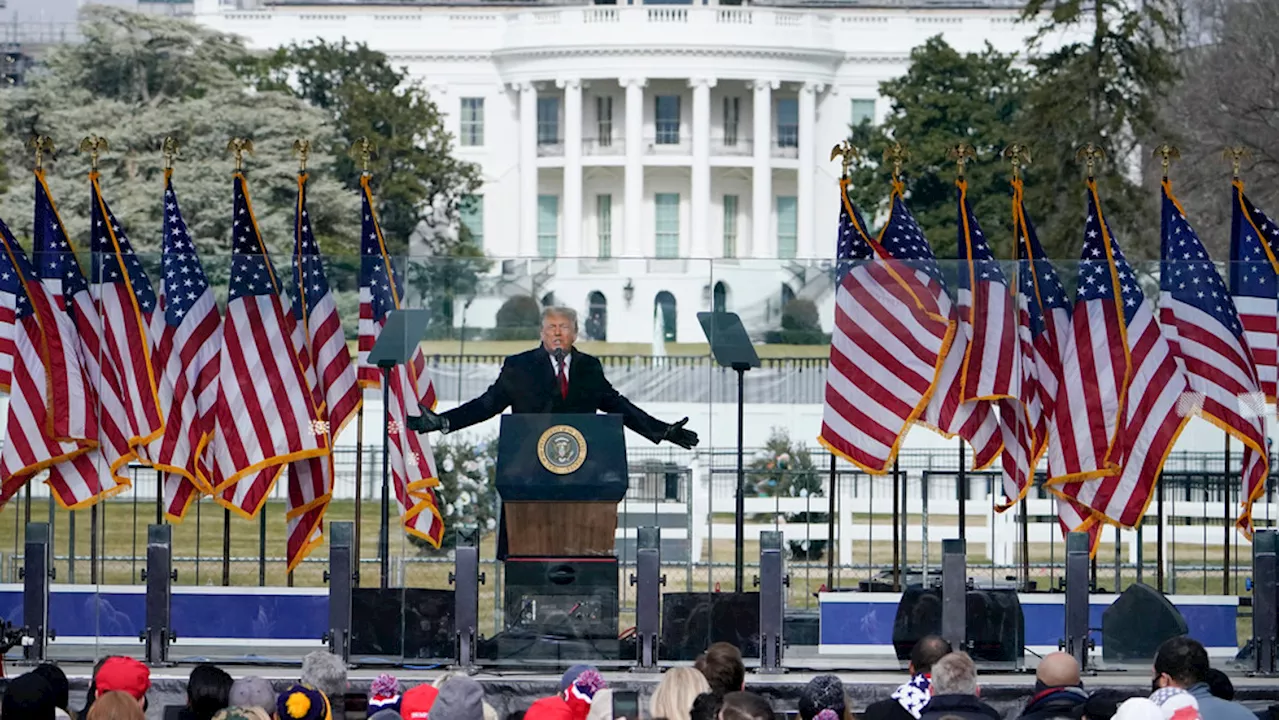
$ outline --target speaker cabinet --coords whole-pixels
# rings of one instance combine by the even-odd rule
[[[1022,654],[1025,633],[1024,618],[1015,589],[973,589],[966,592],[966,643],[971,647],[967,650],[974,659],[992,662],[1015,662]],[[916,642],[927,634],[941,634],[942,598],[940,589],[925,589],[920,584],[907,587],[898,606],[894,624],[893,643],[898,660],[907,660]]]
[[[760,597],[758,592],[734,593],[730,592],[712,593],[673,592],[663,594],[659,660],[693,660],[711,644],[722,641],[732,643],[740,649],[744,657],[760,657]]]
[[[454,591],[416,588],[352,588],[352,634],[350,646],[352,656],[373,656],[389,658],[445,659],[454,657]]]
[[[1161,644],[1167,639],[1188,634],[1188,625],[1181,614],[1160,591],[1144,584],[1133,584],[1126,589],[1111,606],[1104,610],[1102,618],[1103,659],[1107,661],[1135,661],[1151,662]]]
[[[618,616],[619,571],[617,558],[586,558],[509,558],[505,564],[504,617],[507,630],[572,638],[592,639],[597,638],[617,640]]]

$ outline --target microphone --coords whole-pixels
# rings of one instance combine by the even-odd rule
[[[557,347],[554,351],[553,356],[558,363],[563,363],[565,356],[565,351],[561,348]]]

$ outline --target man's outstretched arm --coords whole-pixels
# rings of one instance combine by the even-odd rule
[[[505,363],[498,379],[481,395],[452,410],[438,414],[424,406],[420,406],[420,415],[408,417],[406,423],[409,429],[418,433],[441,431],[447,433],[469,427],[499,414],[509,407],[511,402],[505,390],[507,367]]]

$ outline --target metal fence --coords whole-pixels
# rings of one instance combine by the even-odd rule
[[[938,576],[942,539],[962,535],[968,540],[971,574],[979,583],[1035,583],[1039,589],[1057,588],[1062,576],[1064,550],[1052,497],[1039,485],[1029,493],[1025,507],[995,513],[1000,478],[992,472],[958,474],[954,452],[903,451],[897,475],[874,476],[841,468],[836,474],[835,515],[830,514],[828,454],[807,449],[803,467],[768,461],[769,453],[755,448],[745,475],[744,556],[748,589],[758,560],[760,531],[781,530],[791,579],[787,604],[794,609],[816,608],[816,593],[825,586],[885,589]],[[1158,583],[1167,593],[1244,594],[1250,571],[1249,543],[1233,528],[1239,501],[1238,466],[1224,483],[1222,454],[1174,453],[1167,461],[1165,474],[1142,530],[1104,531],[1094,570],[1099,590],[1120,591],[1133,582]],[[737,481],[733,452],[701,453],[656,448],[631,454],[631,489],[619,508],[617,551],[624,572],[620,590],[624,621],[634,606],[634,590],[625,580],[634,569],[636,528],[647,525],[661,526],[666,591],[732,590],[737,546],[734,510]],[[0,578],[16,583],[21,562],[24,522],[48,520],[53,528],[55,583],[136,584],[145,565],[146,526],[158,520],[155,471],[136,467],[132,492],[71,513],[51,506],[44,488],[30,489],[10,502],[8,520],[0,519]],[[174,531],[174,555],[179,585],[321,586],[328,558],[322,545],[292,574],[285,576],[285,527],[282,488],[278,488],[257,520],[241,520],[210,502],[198,502]],[[364,482],[358,503],[354,490],[355,450],[339,450],[336,498],[329,508],[328,521],[360,519],[358,556],[366,578],[377,577],[377,482]],[[390,549],[393,583],[409,587],[447,587],[452,555],[397,539]],[[495,551],[495,532],[482,538],[481,557],[492,583],[482,588],[485,619],[499,628],[502,575]],[[1258,527],[1276,526],[1276,478],[1273,474],[1254,510]],[[379,468],[377,449],[366,449],[364,468]]]

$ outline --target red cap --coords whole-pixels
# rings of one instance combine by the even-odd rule
[[[151,686],[148,669],[144,664],[133,658],[115,656],[105,660],[94,679],[97,693],[100,697],[104,693],[112,691],[123,691],[135,698],[141,700]]]
[[[438,690],[429,684],[423,684],[404,692],[401,697],[400,711],[401,717],[405,720],[426,720],[429,711],[438,696]]]

